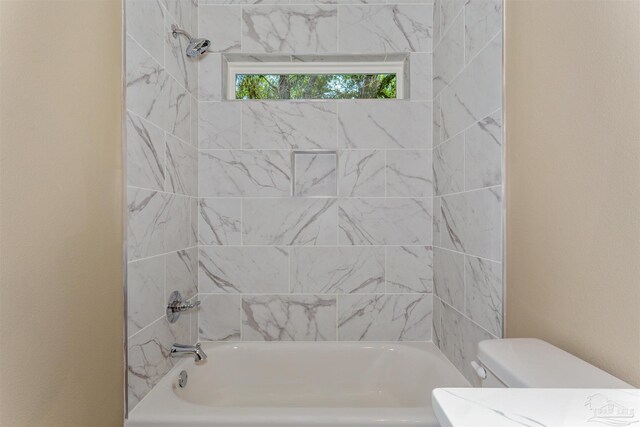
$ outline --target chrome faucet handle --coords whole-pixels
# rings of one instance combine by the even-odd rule
[[[194,300],[193,302],[189,303],[187,302],[185,305],[186,309],[185,307],[182,311],[195,308],[199,306],[200,306],[201,302],[200,300]]]
[[[197,300],[190,302],[186,301],[182,300],[184,301],[177,301],[173,303],[170,303],[169,306],[174,312],[180,312],[195,308],[199,306],[201,301]]]
[[[169,301],[166,311],[167,318],[170,323],[175,323],[178,319],[181,312],[196,308],[202,303],[198,300],[191,302],[189,302],[183,299],[179,291],[174,291],[170,294]]]

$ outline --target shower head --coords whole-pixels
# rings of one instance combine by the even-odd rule
[[[197,57],[202,55],[206,53],[211,43],[208,39],[198,38],[200,39],[195,39],[191,40],[186,50],[187,57]]]
[[[171,29],[171,33],[174,38],[181,34],[187,37],[189,41],[189,43],[186,49],[186,56],[193,58],[198,57],[206,53],[211,43],[208,39],[200,38],[194,38],[186,31],[181,29],[175,25],[172,25]]]

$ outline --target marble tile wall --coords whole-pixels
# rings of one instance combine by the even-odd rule
[[[290,0],[126,0],[128,279],[128,397],[130,410],[174,364],[168,353],[173,342],[253,340],[433,340],[470,380],[467,366],[478,340],[502,334],[501,240],[502,161],[500,70],[502,2],[490,0],[330,1]],[[225,101],[223,94],[223,54],[406,54],[409,58],[410,89],[405,100],[319,101]],[[170,325],[163,314],[167,296],[174,288],[203,302],[198,312]],[[212,52],[195,62],[183,55],[185,40],[167,35],[172,22],[212,41]],[[315,157],[300,158],[296,198],[292,196],[291,152],[300,149],[337,150],[337,160]]]
[[[472,383],[477,383],[477,377],[468,363],[475,358],[477,342],[503,335],[502,227],[503,194],[502,169],[503,138],[502,125],[502,0],[434,0],[433,103],[433,202],[434,220],[433,227],[434,341],[444,353]]]
[[[433,183],[431,169],[432,147],[432,3],[420,1],[368,4],[357,1],[291,1],[201,0],[199,6],[199,36],[214,39],[214,51],[199,62],[198,242],[199,246],[198,291],[203,304],[199,311],[199,336],[201,340],[349,340],[430,340],[432,335],[433,289],[432,209]],[[364,54],[409,56],[410,99],[397,100],[293,101],[227,101],[223,95],[221,78],[225,55],[249,54],[259,58],[298,55]],[[338,154],[297,154],[295,162],[295,197],[292,197],[292,150],[336,150]]]
[[[198,201],[198,93],[197,62],[184,56],[185,39],[169,36],[169,29],[174,23],[195,34],[197,30],[197,2],[193,0],[125,0],[126,30],[126,125],[127,235],[127,277],[128,405],[130,411],[163,376],[175,362],[168,356],[172,343],[194,343],[198,338],[197,314],[183,315],[177,323],[169,324],[164,314],[169,294],[178,289],[186,299],[196,298],[197,293],[198,255],[197,241]]]

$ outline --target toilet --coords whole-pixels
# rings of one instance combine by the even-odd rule
[[[511,388],[611,388],[620,389],[633,388],[631,385],[592,365],[542,340],[541,339],[499,339],[482,341],[478,344],[477,361],[470,362],[481,382],[481,387],[496,388],[504,387]]]

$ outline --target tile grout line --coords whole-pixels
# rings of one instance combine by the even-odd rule
[[[292,291],[292,265],[291,261],[292,255],[291,246],[287,247],[287,255],[288,253],[287,259],[288,263],[287,268],[288,288],[288,293],[290,294],[294,293]]]
[[[342,248],[346,249],[350,248],[357,249],[381,249],[385,247],[398,248],[402,247],[417,248],[427,246],[436,246],[426,242],[419,244],[414,243],[408,244],[384,244],[362,245],[298,245],[276,244],[267,244],[245,245],[243,246],[238,244],[222,245],[218,245],[212,244],[195,246],[180,250],[185,250],[197,248],[203,249],[228,248],[240,249],[241,248],[251,249],[264,248],[286,248],[307,249],[311,250],[316,249],[329,249]],[[165,254],[160,254],[141,259],[130,261],[132,263],[153,258],[160,255],[167,255]]]
[[[453,86],[460,77],[479,56],[488,49],[492,42],[503,33],[501,29],[497,34],[493,35],[489,41],[470,59],[466,64],[464,48],[463,46],[463,65],[459,72],[455,74],[445,86],[441,88],[437,95],[440,96],[448,88],[453,88]]]
[[[241,4],[239,7],[240,11],[240,23],[239,27],[240,37],[239,36],[240,44],[240,53],[244,52],[244,27],[245,25],[243,17],[244,17],[244,7],[246,6]],[[227,82],[223,83],[223,87],[227,87]],[[229,76],[227,76],[227,79],[229,79]]]
[[[166,317],[164,313],[161,316],[153,320],[142,328],[137,331],[131,335],[127,337],[127,340],[129,340],[136,336],[156,323]],[[165,298],[164,294],[162,298]]]
[[[207,297],[216,296],[229,296],[252,297],[265,297],[265,296],[286,298],[290,297],[311,296],[339,297],[374,296],[423,296],[435,293],[433,292],[408,292],[404,293],[400,292],[396,292],[386,293],[382,292],[344,293],[327,292],[329,293],[317,292],[310,293],[308,292],[297,292],[293,293],[281,292],[261,293],[253,292],[233,293],[233,294],[226,292],[206,292],[201,294]]]
[[[240,333],[239,341],[243,341],[244,330],[243,323],[243,302],[244,300],[242,294],[239,295],[240,306],[239,313],[240,317],[239,322],[240,322],[239,327],[239,335]]]
[[[341,7],[337,4],[336,5],[336,51],[340,53],[340,11]]]
[[[453,306],[445,301],[443,299],[439,298],[442,304],[447,306],[450,309],[454,311],[461,317],[470,322],[475,326],[488,334],[493,337],[495,337],[495,335],[487,330],[482,326],[480,325],[475,321],[461,312]]]
[[[452,135],[445,140],[441,141],[438,146],[443,144],[448,142],[474,127],[479,123],[497,113],[502,111],[503,107],[501,106],[496,109],[485,115],[479,119],[474,121],[469,125],[462,129],[457,133]],[[441,127],[442,129],[442,122]],[[441,137],[442,140],[442,134]]]
[[[336,148],[317,149],[320,150],[347,152],[357,152],[380,151],[386,150],[387,151],[396,151],[401,152],[410,151],[408,152],[417,151],[429,151],[433,148],[425,147],[417,147],[413,148],[399,147],[390,148],[384,147],[375,147],[371,148],[342,148],[334,149]],[[226,152],[228,151],[233,152],[237,151],[256,152],[282,152],[299,151],[298,149],[280,148],[202,148],[198,151],[205,152]],[[475,125],[488,116],[487,116],[473,124]],[[454,137],[460,134],[458,132]],[[491,114],[493,114],[499,110],[497,110]]]
[[[131,264],[135,263],[149,260],[158,257],[170,255],[180,251],[195,249],[197,249],[200,247],[197,245],[193,246],[191,246],[174,250],[145,257],[127,260],[127,264]]]
[[[479,259],[486,262],[490,262],[496,264],[502,264],[502,261],[493,260],[489,258],[484,257],[469,253],[462,252],[444,247],[440,246],[434,246],[434,248],[458,254],[459,255],[466,256]]]
[[[336,340],[339,340],[339,299],[337,295],[335,297],[336,306],[335,313],[335,332]]]

